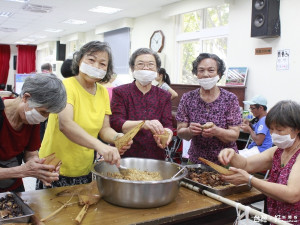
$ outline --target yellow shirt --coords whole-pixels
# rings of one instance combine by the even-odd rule
[[[75,177],[86,175],[90,172],[93,164],[94,154],[94,149],[90,149],[79,145],[71,141],[59,130],[58,115],[56,114],[50,114],[47,127],[39,153],[40,158],[46,157],[48,155],[55,152],[57,157],[63,162],[60,168],[60,174],[64,176]],[[97,83],[97,90],[95,95],[88,93],[79,83],[74,77],[63,80],[67,94],[67,103],[73,105],[73,120],[88,133],[97,139],[98,134],[102,127],[105,115],[111,115],[109,96],[106,88]]]

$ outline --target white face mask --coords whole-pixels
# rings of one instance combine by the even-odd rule
[[[32,125],[34,124],[38,124],[45,121],[48,118],[43,116],[37,111],[35,111],[37,110],[33,108],[33,109],[29,111],[25,111],[25,116],[28,123]]]
[[[295,137],[293,140],[290,135],[291,134],[285,135],[281,135],[274,133],[272,135],[271,133],[272,140],[274,145],[275,145],[279,148],[283,149],[288,148],[292,146],[295,140]]]
[[[82,62],[79,69],[82,73],[84,73],[92,78],[99,79],[103,79],[105,76],[107,72],[107,71],[100,69],[97,68],[87,64],[83,62]]]
[[[143,86],[145,86],[151,83],[157,76],[157,72],[149,70],[135,70],[133,73],[133,77]]]
[[[199,85],[205,89],[205,90],[209,90],[213,88],[217,83],[219,79],[219,78],[218,74],[217,76],[210,78],[206,78],[198,79]]]

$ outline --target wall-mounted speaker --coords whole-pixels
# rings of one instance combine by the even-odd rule
[[[17,55],[14,55],[13,58],[13,70],[16,70],[17,68]]]
[[[280,19],[279,12],[280,4],[280,0],[252,0],[252,8],[251,29],[251,37],[265,38],[270,37],[276,37],[280,36]]]
[[[63,61],[65,60],[66,50],[66,44],[60,44],[60,41],[57,41],[56,44],[56,60],[59,61]]]

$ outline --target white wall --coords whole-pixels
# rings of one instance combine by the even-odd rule
[[[298,37],[300,37],[300,30],[297,24],[297,18],[300,6],[300,1],[296,0],[280,0],[281,32],[281,37],[277,38],[270,38],[262,39],[250,37],[251,25],[251,0],[227,0],[230,4],[228,56],[228,60],[227,67],[232,66],[245,66],[249,67],[249,71],[246,92],[246,98],[248,99],[258,94],[262,94],[268,99],[269,107],[273,106],[277,101],[284,99],[291,99],[299,101],[300,95],[297,90],[300,83],[300,68],[297,64],[300,59],[300,47],[298,43]],[[178,69],[177,52],[177,47],[175,39],[176,35],[176,31],[175,16],[166,17],[166,10],[147,15],[134,19],[131,35],[131,53],[141,47],[149,47],[149,40],[152,34],[156,30],[162,30],[165,36],[165,45],[162,54],[164,66],[170,75],[172,83],[176,83],[175,73]],[[290,49],[290,69],[286,71],[276,71],[277,50]],[[93,40],[103,40],[103,35],[95,35],[95,31],[90,31],[78,36],[83,39],[76,42],[83,44]],[[272,47],[272,54],[268,55],[255,55],[255,48],[262,48],[265,47]],[[122,75],[122,82],[132,80],[131,74]],[[14,77],[13,73],[10,69],[8,83],[12,85]],[[12,45],[12,55],[17,53],[16,47]],[[191,0],[187,0],[186,3],[191,2]],[[38,63],[42,60],[37,59]],[[10,62],[12,67],[12,58]]]
[[[299,62],[300,56],[300,46],[298,42],[300,35],[300,29],[296,24],[297,16],[299,15],[300,1],[296,0],[280,0],[280,7],[281,31],[281,36],[277,38],[268,38],[262,39],[250,37],[251,25],[251,1],[247,0],[231,1],[229,22],[230,26],[230,30],[228,50],[228,66],[249,66],[249,71],[246,92],[246,98],[248,99],[258,94],[264,95],[267,99],[269,108],[273,106],[278,100],[291,99],[300,102],[299,88],[300,80]],[[289,70],[281,71],[276,71],[277,50],[282,50],[284,49],[290,49],[290,55]],[[268,55],[255,55],[255,48],[263,48],[266,47],[272,47],[272,54]]]
[[[155,30],[161,30],[164,34],[165,38],[165,42],[164,47],[160,55],[162,59],[164,65],[162,65],[170,76],[171,82],[174,81],[174,70],[176,69],[175,58],[176,52],[175,31],[176,33],[175,24],[175,17],[163,18],[163,13],[159,12],[140,17],[135,19],[133,28],[131,34],[131,53],[140,48],[144,47],[149,48],[150,38]]]
[[[18,50],[16,46],[17,45],[10,45],[10,49],[11,53],[9,64],[9,73],[7,81],[7,85],[12,85],[13,88],[14,86],[14,79],[16,71],[16,70],[13,69],[13,56],[16,55],[17,55]]]

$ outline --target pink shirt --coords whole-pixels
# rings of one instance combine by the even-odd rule
[[[108,91],[110,102],[112,98],[112,91],[114,87],[106,87],[106,88]]]

